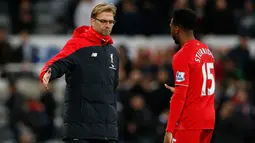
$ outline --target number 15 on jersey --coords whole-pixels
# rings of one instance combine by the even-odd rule
[[[210,71],[214,70],[214,64],[212,63],[204,63],[202,66],[203,81],[202,86],[201,96],[209,96],[214,94],[215,90],[215,79],[214,74]],[[209,87],[208,82],[211,81],[211,85]]]

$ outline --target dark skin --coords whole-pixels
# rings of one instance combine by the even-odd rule
[[[187,30],[181,27],[174,24],[173,23],[173,18],[172,18],[170,23],[171,33],[172,37],[175,42],[175,44],[177,44],[181,46],[182,46],[188,41],[193,40],[195,39],[193,30]],[[164,139],[164,143],[174,143],[173,137],[173,133],[169,132],[166,132],[165,135]],[[168,86],[170,85],[165,84],[165,87],[171,91],[172,92],[174,92],[174,87]]]
[[[173,21],[173,19],[171,19],[170,27],[171,29],[171,34],[175,43],[181,46],[182,46],[188,41],[193,40],[195,39],[193,30],[188,30],[183,28],[179,26],[174,24]]]

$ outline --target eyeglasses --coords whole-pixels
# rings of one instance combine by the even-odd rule
[[[117,22],[114,20],[107,20],[95,18],[92,18],[98,21],[103,24],[105,24],[109,22],[109,24],[115,25],[114,24]]]

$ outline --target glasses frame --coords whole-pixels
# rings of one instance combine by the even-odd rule
[[[109,23],[109,24],[113,25],[117,22],[115,20],[111,20],[99,19],[95,17],[96,18],[92,18],[98,21],[103,24]]]

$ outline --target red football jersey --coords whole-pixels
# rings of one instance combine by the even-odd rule
[[[186,98],[184,104],[182,112],[178,121],[177,121],[175,129],[180,129],[184,130],[189,129],[213,129],[215,124],[214,93],[215,95],[215,83],[214,62],[214,58],[211,51],[209,50],[208,46],[197,40],[191,40],[184,44],[180,50],[174,55],[173,62],[173,68],[175,76],[175,87],[178,88],[178,86],[186,86],[187,88]]]

